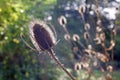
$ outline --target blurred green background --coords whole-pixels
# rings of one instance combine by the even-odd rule
[[[63,36],[64,32],[62,28],[58,23],[58,17],[62,15],[65,15],[65,13],[69,13],[72,14],[72,17],[68,18],[68,29],[72,35],[74,33],[79,33],[78,27],[83,26],[82,22],[80,22],[77,16],[79,15],[78,13],[72,10],[66,11],[63,9],[65,4],[66,6],[68,2],[70,4],[75,1],[71,0],[0,0],[0,80],[62,80],[65,78],[67,79],[65,80],[69,80],[65,73],[59,69],[54,62],[49,56],[48,54],[40,54],[36,52],[33,51],[24,44],[20,37],[20,33],[25,35],[25,40],[31,45],[32,45],[29,39],[28,30],[28,28],[29,22],[32,17],[47,21],[53,25],[54,25],[56,30],[58,34],[58,39],[60,39],[60,41],[54,48],[56,54],[60,60],[60,61],[64,63],[67,68],[71,71],[73,68],[73,63],[75,62],[73,53],[72,52],[70,45],[65,41]],[[116,39],[117,40],[117,44],[115,48],[115,61],[117,69],[119,69],[120,67],[120,62],[119,64],[120,58],[120,35],[120,31],[118,27],[118,35]],[[120,25],[120,20],[119,15],[117,22],[116,20],[117,25]]]

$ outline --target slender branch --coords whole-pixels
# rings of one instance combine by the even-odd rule
[[[75,79],[71,73],[69,73],[59,60],[57,57],[56,55],[55,57],[55,54],[53,50],[51,49],[50,48],[49,52],[51,56],[56,62],[66,73],[71,79],[71,80],[75,80]]]

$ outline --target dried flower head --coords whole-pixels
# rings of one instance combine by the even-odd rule
[[[65,40],[70,40],[71,38],[69,34],[65,34],[64,37]]]
[[[59,20],[58,18],[59,24],[64,27],[65,27],[65,26],[67,23],[67,21],[65,17],[64,16],[60,16]]]
[[[113,40],[111,40],[110,44],[111,44],[109,48],[106,50],[112,50],[115,46],[115,41]]]
[[[99,25],[99,27],[102,23],[102,22],[99,18],[97,21],[97,25]]]
[[[101,41],[105,41],[106,35],[105,37],[105,33],[100,33],[100,36],[99,36],[101,40]]]
[[[92,45],[89,44],[88,47],[89,50],[92,50]]]
[[[79,35],[75,34],[73,36],[73,41],[79,41],[80,39]]]
[[[116,36],[117,33],[115,29],[112,30],[112,35]]]
[[[90,25],[91,24],[87,23],[85,25],[85,30],[89,30],[90,29]]]
[[[88,32],[85,32],[84,35],[84,39],[88,40],[90,36]]]
[[[79,49],[78,47],[73,47],[73,52],[76,53],[80,50]]]
[[[76,63],[74,66],[74,69],[77,71],[81,69],[82,67],[80,63]]]
[[[96,13],[98,17],[99,15],[99,10],[97,9],[95,9],[95,13]]]
[[[96,28],[96,32],[101,32],[102,30],[102,28],[98,26]]]
[[[108,59],[104,54],[97,52],[97,58],[101,60],[103,62],[108,62]]]
[[[86,7],[84,6],[79,6],[78,11],[81,15],[82,14],[85,13],[86,9]]]
[[[107,71],[112,72],[113,71],[113,67],[110,65],[108,66],[107,67]]]
[[[29,30],[30,38],[35,47],[38,51],[42,50],[43,51],[51,49],[56,43],[56,37],[55,39],[54,34],[50,28],[45,22],[37,20],[32,20],[34,21],[31,21],[29,28]]]
[[[112,80],[112,76],[108,73],[105,77],[105,80]]]

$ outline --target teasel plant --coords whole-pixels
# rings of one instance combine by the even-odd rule
[[[50,56],[56,63],[57,64],[61,67],[70,78],[71,80],[75,80],[74,76],[69,72],[67,70],[64,66],[59,60],[57,56],[56,56],[54,51],[53,48],[57,43],[58,42],[57,40],[57,36],[54,28],[52,27],[51,29],[46,22],[40,20],[34,19],[30,22],[29,29],[29,35],[30,39],[33,44],[35,48],[33,48],[23,39],[23,35],[21,35],[21,38],[28,47],[35,51],[39,51],[37,52],[42,53],[47,52]],[[62,23],[66,24],[65,23],[67,22],[62,21]],[[64,20],[64,17],[63,18]]]
[[[64,37],[66,41],[68,41],[71,45],[73,49],[72,49],[74,54],[78,54],[79,58],[79,62],[76,62],[74,68],[77,71],[82,70],[82,69],[86,71],[88,75],[88,78],[87,76],[86,80],[90,80],[91,76],[95,76],[93,72],[94,72],[94,67],[99,67],[99,68],[102,73],[102,77],[96,80],[112,80],[112,76],[111,75],[114,69],[113,65],[109,63],[111,62],[109,61],[114,61],[114,48],[116,44],[116,39],[117,31],[115,25],[114,27],[109,29],[109,30],[110,32],[107,31],[108,29],[106,31],[106,26],[104,26],[102,22],[103,18],[99,10],[99,5],[98,0],[93,0],[93,1],[95,4],[95,9],[94,7],[93,11],[96,16],[96,20],[95,18],[92,18],[91,14],[89,14],[92,21],[89,22],[85,20],[85,13],[89,13],[89,11],[87,9],[86,5],[80,5],[78,8],[78,12],[80,15],[82,19],[85,32],[83,34],[84,39],[85,43],[82,43],[79,35],[77,34],[73,34],[73,39],[67,28],[67,23],[64,22],[68,20],[64,18],[64,19],[60,17],[58,21],[63,28],[65,32],[65,36],[67,37]],[[107,39],[107,35],[108,36],[106,33],[108,32],[110,35],[110,40]],[[100,50],[97,49],[96,46],[101,48],[100,49]],[[106,0],[106,5],[108,4],[108,0]],[[102,66],[102,63],[105,64],[105,67]],[[89,23],[93,21],[95,22],[91,23]],[[93,30],[93,33],[90,32]],[[62,24],[60,23],[63,22]],[[63,18],[63,15],[62,16]]]

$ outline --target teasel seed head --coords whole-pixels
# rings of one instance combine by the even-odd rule
[[[95,9],[95,13],[96,13],[98,17],[99,15],[99,10],[97,9]]]
[[[97,25],[101,26],[102,24],[102,22],[99,18],[97,21]]]
[[[74,66],[74,68],[76,71],[81,70],[82,66],[80,63],[76,63]]]
[[[105,80],[113,80],[111,75],[109,73],[105,76]]]
[[[80,39],[80,38],[78,34],[74,34],[73,37],[73,41],[79,41]]]
[[[103,62],[108,62],[108,58],[106,57],[107,56],[101,53],[97,52],[96,57],[97,55],[97,58],[101,60]]]
[[[88,40],[90,36],[88,32],[85,32],[84,35],[84,39]]]
[[[86,23],[84,28],[86,29],[84,30],[89,30],[90,28],[90,24],[88,23]]]
[[[107,71],[109,72],[113,72],[113,68],[110,64],[108,67],[107,65]]]
[[[68,41],[68,40],[72,39],[71,38],[69,34],[65,34],[64,37],[64,39]]]
[[[79,6],[78,11],[81,15],[82,14],[85,13],[86,9],[86,7],[84,6]]]
[[[76,53],[80,50],[79,49],[78,47],[73,47],[73,52]]]
[[[112,35],[115,37],[117,34],[116,30],[114,28],[112,31]]]
[[[29,28],[29,30],[30,38],[33,44],[38,51],[46,51],[52,48],[56,43],[56,37],[55,39],[54,34],[50,28],[45,22],[38,20],[35,20],[31,21]]]
[[[111,44],[109,48],[106,50],[112,50],[115,46],[115,41],[113,40],[111,40],[110,44]]]
[[[58,18],[59,24],[64,27],[65,27],[65,26],[67,23],[67,21],[65,17],[64,16],[60,16],[59,20]]]
[[[106,35],[105,37],[105,33],[100,33],[100,36],[99,36],[102,42],[105,41]]]
[[[98,26],[96,28],[96,32],[101,32],[102,30],[102,28]]]

